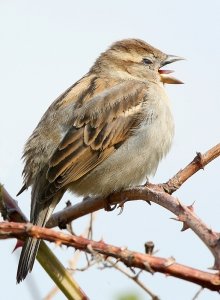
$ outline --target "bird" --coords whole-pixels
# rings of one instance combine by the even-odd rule
[[[182,57],[166,54],[142,40],[132,38],[120,40],[114,43],[104,52],[100,54],[86,75],[71,86],[50,105],[26,143],[23,152],[24,167],[23,172],[24,184],[18,195],[31,186],[31,202],[30,223],[44,227],[61,198],[67,190],[84,197],[105,197],[116,191],[122,190],[139,184],[149,176],[155,174],[160,161],[170,150],[174,134],[174,123],[170,101],[164,88],[164,84],[181,84],[181,81],[170,75],[174,71],[162,69],[165,65],[184,59]],[[17,283],[25,279],[32,270],[40,243],[40,239],[29,237],[24,241],[19,261],[17,273]]]

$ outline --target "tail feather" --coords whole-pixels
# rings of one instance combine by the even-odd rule
[[[26,278],[27,274],[32,271],[32,270],[37,253],[38,250],[40,245],[40,239],[37,239],[32,237],[28,237],[24,243],[21,253],[18,266],[17,275],[17,283],[18,283]],[[45,207],[39,211],[37,216],[33,223],[39,226],[45,226],[46,222],[51,214],[53,209],[51,209],[49,205],[48,207]]]
[[[17,274],[17,283],[18,283],[25,279],[25,278],[30,271],[31,273],[34,264],[35,258],[37,254],[38,249],[40,245],[41,240],[34,238],[28,237],[23,246],[19,262]]]
[[[41,240],[32,237],[28,237],[24,243],[20,257],[17,273],[17,283],[18,283],[26,278],[27,274],[32,271],[32,270],[34,263],[40,244]],[[49,203],[47,202],[44,203],[39,201],[35,201],[31,204],[33,204],[31,214],[31,222],[35,225],[41,226],[44,227],[47,221],[51,215],[55,207],[61,198],[64,192],[65,191],[60,191],[57,195],[52,198]],[[35,198],[38,199],[40,198]]]
[[[40,245],[41,240],[32,237],[28,237],[24,243],[21,253],[18,266],[17,273],[17,283],[18,283],[26,278],[27,274],[32,271],[32,270],[37,253],[38,250]],[[39,226],[45,226],[46,223],[53,210],[54,207],[52,205],[42,209],[38,214],[34,223],[35,224]],[[53,208],[50,207],[52,206]]]

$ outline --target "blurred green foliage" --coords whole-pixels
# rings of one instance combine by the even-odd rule
[[[142,300],[137,296],[138,295],[133,293],[130,293],[126,294],[122,294],[116,297],[116,300]]]

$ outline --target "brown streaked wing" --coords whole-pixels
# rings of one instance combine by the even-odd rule
[[[114,117],[115,118],[122,113],[128,111],[142,102],[143,98],[146,93],[146,83],[142,82],[138,82],[133,80],[127,80],[127,81],[116,85],[110,88],[95,96],[81,107],[75,111],[74,118],[74,126],[81,127],[86,124],[90,123],[92,127],[97,127],[103,122],[111,121]]]
[[[48,198],[57,191],[69,184],[81,178],[97,166],[106,159],[131,135],[134,128],[138,127],[142,119],[141,112],[143,103],[146,99],[147,91],[146,83],[130,81],[119,84],[107,90],[92,98],[80,108],[76,110],[73,116],[73,125],[66,134],[56,151],[52,156],[47,174],[48,181],[50,182],[46,192]]]

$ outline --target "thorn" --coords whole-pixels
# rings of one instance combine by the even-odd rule
[[[34,225],[33,224],[28,222],[28,223],[25,224],[25,228],[26,232],[31,231]]]
[[[123,207],[118,206],[119,209],[120,207],[120,210],[118,214],[118,216],[121,215],[124,209],[124,205]]]
[[[102,238],[98,241],[101,243],[104,243],[105,244],[103,237],[100,237]]]
[[[13,254],[14,252],[14,251],[21,247],[22,247],[24,242],[20,240],[17,240],[16,244],[12,252]]]
[[[176,217],[170,217],[170,219],[176,221],[180,222],[180,220]]]
[[[186,207],[191,211],[194,212],[194,207],[195,201],[192,201],[194,202],[190,205]]]
[[[154,274],[154,270],[151,268],[150,264],[146,261],[144,262],[145,270],[147,271],[153,275]]]
[[[118,214],[119,215],[121,215],[124,209],[124,205],[126,201],[127,200],[123,200],[122,202],[118,204],[117,208],[120,208],[120,210]]]
[[[127,250],[128,249],[127,246],[123,246],[125,247],[120,247],[120,250],[123,251]]]
[[[149,179],[146,175],[146,183],[145,181],[144,186],[146,186],[150,184]]]
[[[63,244],[62,243],[60,240],[56,240],[58,241],[55,241],[55,245],[59,247]]]
[[[183,228],[182,226],[181,232],[182,232],[190,228],[186,223],[185,221],[185,217],[182,215],[178,216],[180,217],[171,217],[170,219],[174,220],[175,221],[182,222],[183,224]]]
[[[190,228],[184,221],[183,224],[183,228],[182,226],[181,232],[185,231]]]
[[[96,254],[94,250],[93,249],[91,244],[89,244],[88,243],[87,248],[91,254],[95,254],[94,253]]]
[[[186,219],[185,215],[184,214],[180,214],[179,216],[171,218],[172,219],[176,221],[183,222],[184,223]]]
[[[175,258],[171,256],[172,257],[168,258],[164,264],[164,267],[168,267],[172,265],[176,262]]]
[[[117,206],[117,204],[112,205],[112,206],[108,203],[106,203],[105,208],[104,206],[105,211],[109,212],[115,210],[115,209]]]
[[[213,232],[214,231],[210,228],[208,228],[208,233],[212,234]]]

